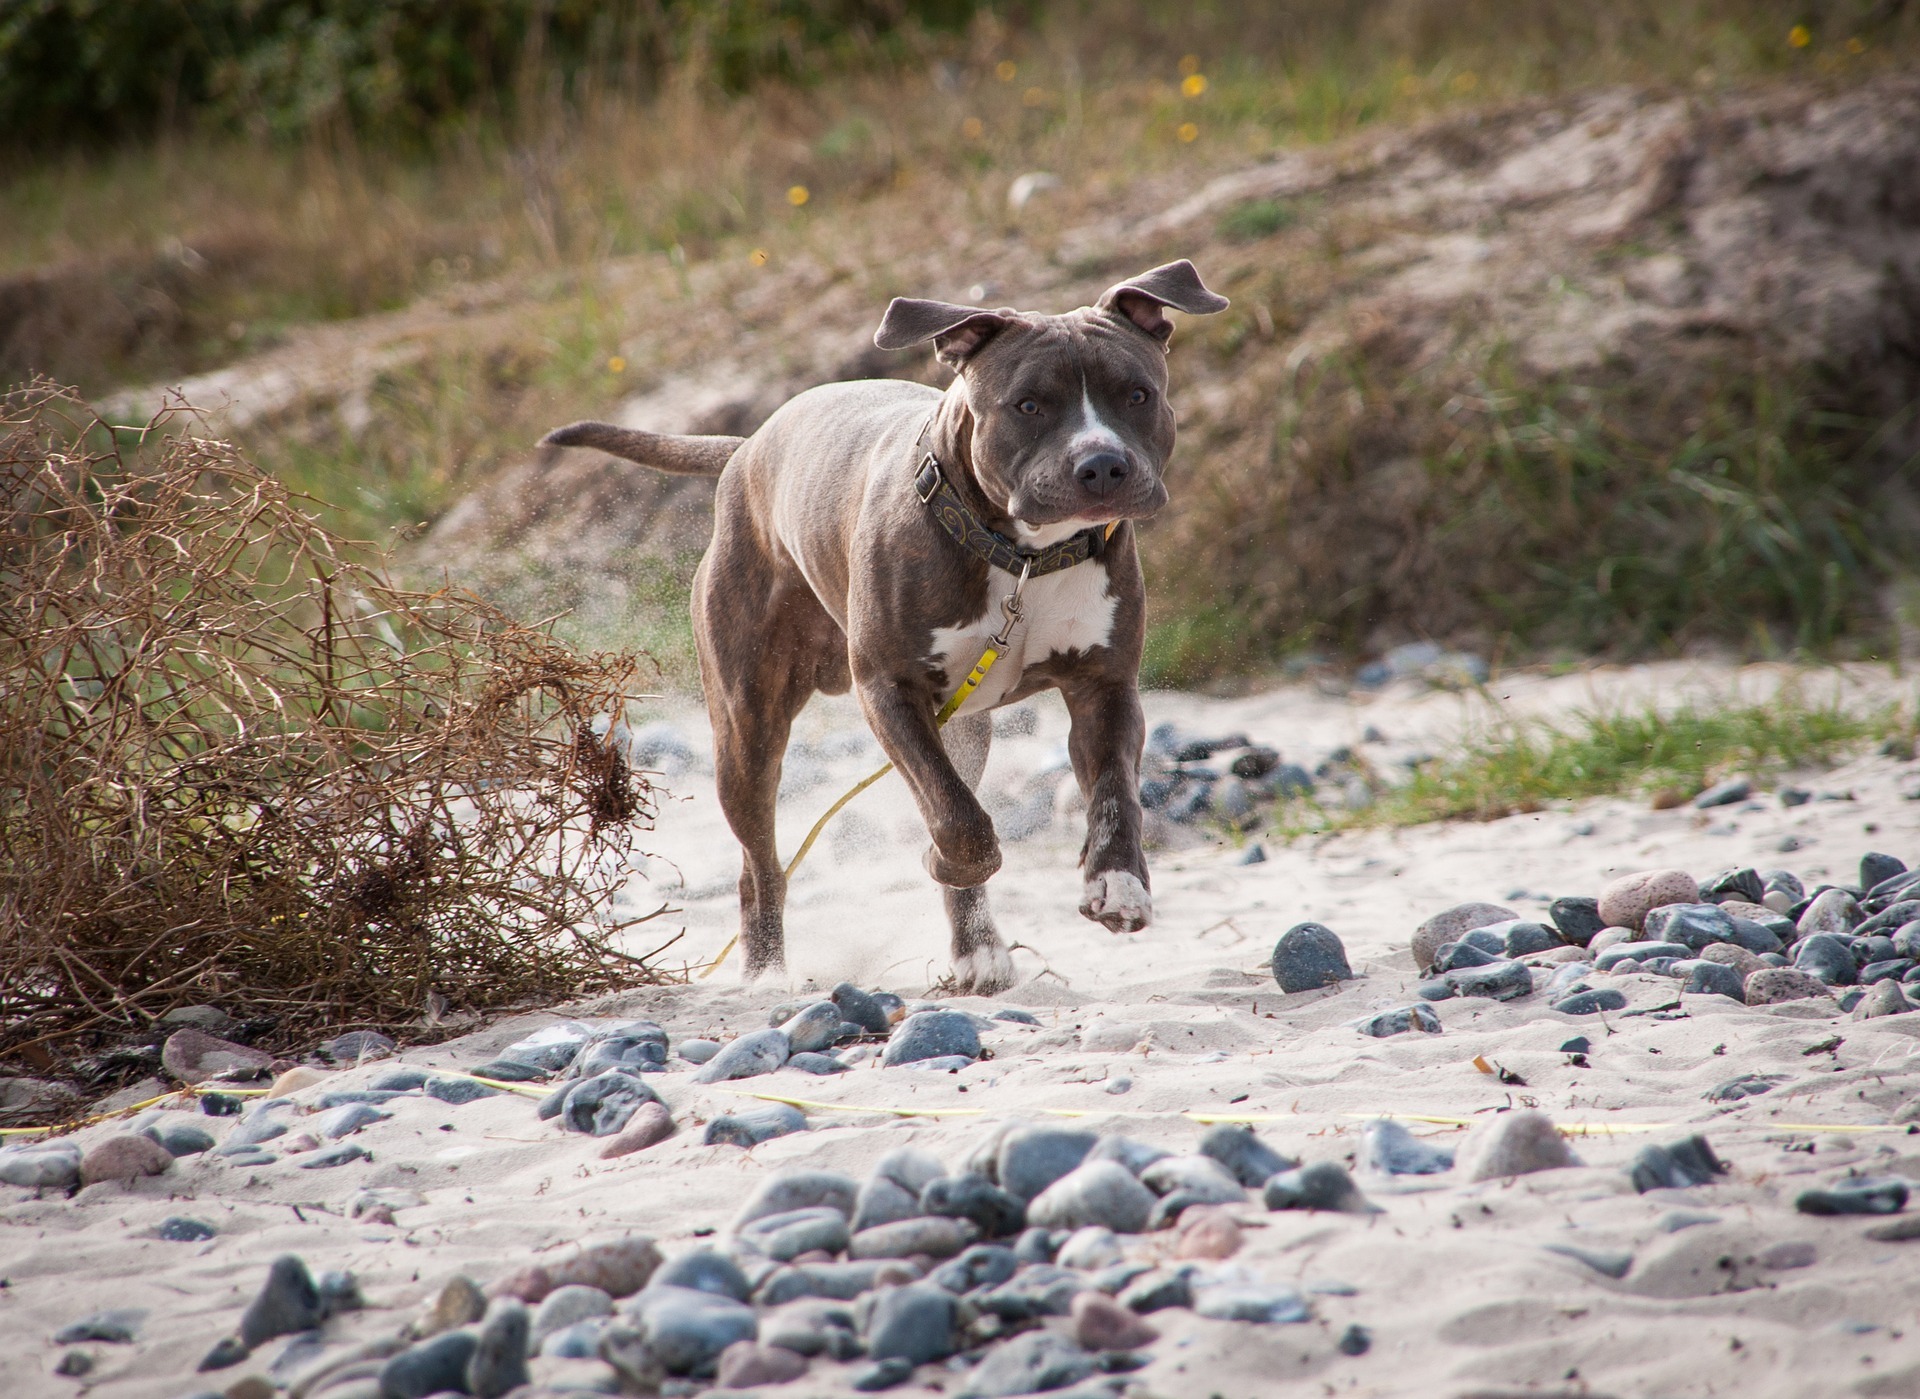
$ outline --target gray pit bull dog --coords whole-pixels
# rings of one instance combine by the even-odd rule
[[[893,380],[829,383],[790,399],[751,438],[670,436],[579,422],[549,434],[547,444],[599,449],[669,473],[717,476],[714,536],[695,577],[692,611],[723,810],[743,849],[740,940],[749,977],[783,968],[786,879],[775,848],[775,800],[792,720],[814,692],[856,692],[869,726],[909,787],[933,839],[924,864],[945,895],[958,991],[989,995],[1013,984],[1012,961],[993,924],[984,885],[1002,863],[995,828],[974,793],[988,757],[992,709],[1057,686],[1071,714],[1070,761],[1088,807],[1081,914],[1119,933],[1145,928],[1152,914],[1137,789],[1144,725],[1136,684],[1145,627],[1143,587],[1131,521],[1153,515],[1168,499],[1162,475],[1176,439],[1166,364],[1171,308],[1197,315],[1227,307],[1184,259],[1112,286],[1095,305],[1057,316],[896,298],[873,339],[884,350],[930,342],[957,377],[946,391]],[[1000,660],[942,730],[935,720],[996,633],[1008,638]]]

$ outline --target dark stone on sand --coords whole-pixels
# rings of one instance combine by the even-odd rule
[[[1243,1186],[1249,1189],[1259,1189],[1275,1174],[1293,1169],[1300,1164],[1297,1160],[1283,1155],[1261,1140],[1250,1127],[1220,1123],[1208,1129],[1201,1138],[1196,1151],[1217,1161]]]
[[[1562,1014],[1582,1016],[1625,1009],[1628,1003],[1625,994],[1616,988],[1607,987],[1574,993],[1552,1004],[1551,1009]]]
[[[1909,1187],[1900,1177],[1858,1177],[1844,1180],[1824,1189],[1809,1189],[1796,1197],[1795,1206],[1799,1212],[1812,1215],[1877,1215],[1898,1213],[1908,1201]]]
[[[1307,922],[1296,925],[1281,936],[1274,949],[1270,966],[1279,988],[1287,994],[1319,989],[1353,977],[1343,944],[1332,930],[1319,923]]]
[[[963,1218],[975,1224],[984,1238],[1000,1238],[1017,1234],[1025,1227],[1026,1213],[1025,1202],[1019,1197],[994,1185],[976,1172],[942,1177],[927,1184],[920,1197],[920,1208],[930,1215]]]
[[[1605,926],[1599,916],[1597,899],[1590,896],[1565,896],[1555,899],[1549,906],[1549,917],[1568,943],[1584,947]]]
[[[1663,1188],[1684,1188],[1712,1183],[1717,1177],[1728,1172],[1730,1167],[1717,1156],[1704,1135],[1695,1134],[1668,1145],[1647,1145],[1636,1155],[1628,1169],[1634,1188],[1640,1193]]]

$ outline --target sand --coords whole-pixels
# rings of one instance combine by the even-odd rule
[[[1868,1220],[1797,1215],[1793,1195],[1854,1170],[1920,1176],[1920,1145],[1889,1120],[1914,1091],[1920,1014],[1856,1022],[1825,1001],[1752,1010],[1651,975],[1615,978],[1635,1012],[1576,1018],[1550,1013],[1544,999],[1439,1002],[1443,1033],[1367,1039],[1351,1023],[1413,997],[1409,934],[1424,917],[1468,898],[1501,901],[1527,917],[1627,870],[1675,865],[1702,877],[1745,863],[1850,883],[1863,850],[1920,856],[1914,765],[1874,755],[1804,781],[1835,800],[1700,812],[1606,799],[1504,820],[1266,843],[1263,864],[1228,843],[1196,842],[1152,856],[1157,922],[1140,935],[1116,936],[1077,916],[1079,820],[1064,816],[1008,848],[992,896],[1024,981],[1001,998],[952,1002],[980,1012],[1022,1006],[1042,1022],[988,1034],[992,1057],[954,1074],[868,1067],[821,1079],[789,1070],[724,1086],[696,1086],[684,1070],[653,1078],[682,1129],[666,1143],[620,1160],[599,1160],[600,1143],[536,1120],[531,1099],[506,1095],[460,1106],[407,1098],[355,1138],[374,1158],[320,1171],[185,1157],[164,1177],[44,1196],[0,1185],[0,1395],[75,1395],[84,1382],[55,1375],[54,1330],[109,1305],[147,1312],[134,1345],[90,1344],[89,1392],[110,1399],[167,1399],[269,1373],[282,1341],[237,1367],[195,1379],[194,1364],[236,1321],[276,1253],[356,1273],[371,1307],[334,1324],[348,1338],[398,1326],[458,1272],[483,1282],[581,1241],[644,1231],[671,1254],[727,1218],[768,1173],[803,1165],[863,1173],[887,1150],[910,1142],[956,1160],[996,1121],[1053,1117],[1183,1150],[1202,1132],[1190,1114],[1249,1114],[1277,1147],[1308,1160],[1352,1161],[1367,1114],[1397,1113],[1481,1123],[1506,1108],[1536,1106],[1570,1128],[1582,1166],[1475,1184],[1441,1177],[1360,1178],[1379,1215],[1239,1212],[1250,1227],[1234,1266],[1311,1291],[1311,1323],[1255,1326],[1166,1311],[1138,1392],[1155,1396],[1380,1395],[1920,1395],[1919,1243],[1873,1243]],[[795,881],[789,916],[790,982],[741,987],[735,958],[708,979],[509,1019],[463,1039],[401,1054],[407,1065],[465,1067],[556,1017],[649,1016],[680,1038],[758,1029],[771,1006],[846,979],[920,997],[946,966],[938,898],[917,863],[924,837],[897,782],[884,782],[843,819]],[[1234,700],[1150,694],[1148,715],[1198,735],[1240,729],[1309,765],[1334,744],[1355,743],[1381,763],[1454,735],[1473,718],[1461,698],[1397,688],[1363,702],[1294,685]],[[635,931],[636,949],[686,928],[670,955],[703,964],[732,934],[736,861],[702,764],[680,771],[628,900],[636,911],[668,898],[678,912]],[[1629,695],[1766,694],[1786,672],[1678,664],[1497,685],[1514,710],[1545,715]],[[804,715],[781,820],[787,849],[837,792],[876,761],[850,706],[836,701]],[[1328,990],[1282,996],[1263,965],[1279,932],[1305,919],[1333,927],[1362,976]],[[997,811],[1032,822],[1037,778],[1065,737],[1063,710],[1035,703],[1031,731],[998,741],[986,788]],[[1621,1169],[1641,1146],[1703,1131],[1734,1171],[1715,1185],[1637,1195]],[[811,1130],[745,1150],[700,1144],[700,1125],[755,1092],[807,1099]],[[350,1200],[368,1186],[417,1192],[389,1226],[350,1219]],[[1741,1072],[1783,1076],[1770,1094],[1722,1105],[1704,1095]],[[1862,698],[1894,694],[1895,679],[1863,670],[1812,677]],[[1620,1280],[1544,1247],[1553,1243],[1634,1255]],[[204,1218],[220,1232],[204,1244],[151,1238],[165,1215]],[[844,1394],[843,1368],[819,1363],[810,1377],[769,1394]],[[295,1097],[364,1084],[392,1061],[340,1072]],[[1347,1357],[1334,1344],[1352,1322],[1370,1329],[1372,1350]],[[1458,1147],[1466,1133],[1447,1122],[1411,1124],[1422,1137]],[[1661,1219],[1682,1208],[1716,1220],[1667,1233]],[[1576,1034],[1594,1043],[1584,1068],[1558,1048]],[[697,747],[706,742],[697,714],[670,715]],[[903,1119],[873,1108],[966,1113]]]

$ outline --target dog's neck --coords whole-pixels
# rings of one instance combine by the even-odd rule
[[[974,422],[964,380],[957,377],[935,410],[921,438],[922,450],[932,452],[945,476],[978,519],[988,527],[1014,538],[1027,531],[1007,511],[1005,505],[992,499],[982,487],[975,471],[972,448]]]

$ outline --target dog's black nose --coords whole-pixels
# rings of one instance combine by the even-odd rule
[[[1092,455],[1080,461],[1075,468],[1075,479],[1093,495],[1104,496],[1119,486],[1129,474],[1129,466],[1125,458],[1117,453],[1104,452]]]

